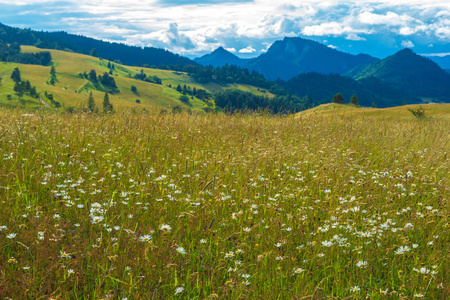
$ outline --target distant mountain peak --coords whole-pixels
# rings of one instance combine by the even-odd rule
[[[210,53],[198,58],[195,58],[194,61],[200,64],[205,66],[210,65],[217,67],[225,66],[226,64],[231,65],[243,66],[247,61],[238,57],[221,46],[217,48],[217,49]]]
[[[212,52],[226,52],[230,53],[230,52],[226,50],[226,49],[221,46],[219,47],[214,51]]]
[[[379,60],[369,55],[354,55],[337,50],[315,41],[298,37],[287,37],[282,40],[277,41],[269,48],[267,52],[252,60],[247,66],[249,69],[254,70],[266,76],[267,79],[272,80],[280,79],[287,80],[302,73],[315,72],[323,74],[329,74],[333,73],[340,74],[344,74],[349,71],[358,66],[366,66]]]
[[[410,48],[405,48],[401,50],[396,53],[397,54],[415,54],[415,52]]]
[[[380,61],[370,65],[356,73],[353,78],[359,80],[370,78],[375,78],[416,96],[431,99],[434,101],[450,101],[450,76],[444,70],[440,68],[438,64],[430,59],[417,54],[411,49],[405,48],[390,56]]]

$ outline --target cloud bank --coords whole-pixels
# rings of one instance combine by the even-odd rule
[[[266,51],[270,44],[286,36],[302,36],[322,42],[333,48],[352,53],[364,52],[380,57],[386,56],[405,47],[412,48],[420,52],[431,52],[429,45],[433,45],[433,53],[450,53],[450,4],[427,0],[357,1],[323,1],[311,0],[298,3],[293,1],[251,0],[203,0],[199,1],[185,0],[68,0],[64,1],[44,0],[19,0],[12,3],[8,0],[0,0],[0,22],[14,26],[43,30],[64,30],[71,33],[81,34],[97,38],[140,46],[154,46],[192,57],[210,52],[220,46],[230,49],[244,57],[255,56]]]

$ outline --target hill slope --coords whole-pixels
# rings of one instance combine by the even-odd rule
[[[191,60],[163,49],[148,47],[143,48],[116,43],[112,43],[78,35],[70,34],[63,32],[46,32],[15,28],[0,23],[0,39],[7,43],[18,43],[21,45],[29,45],[44,48],[71,51],[84,54],[90,54],[94,47],[97,51],[99,57],[112,60],[120,60],[122,63],[130,65],[141,65],[146,64],[150,66],[173,65],[180,65],[197,64]]]
[[[313,116],[322,117],[326,117],[340,115],[353,116],[362,116],[373,117],[379,119],[406,120],[416,119],[415,118],[408,109],[415,109],[419,107],[419,105],[412,105],[384,108],[365,108],[348,105],[330,104],[321,105],[308,110],[303,111],[296,114],[297,117],[309,117]],[[427,104],[421,105],[424,109],[426,118],[437,119],[450,120],[450,104]]]
[[[399,89],[410,95],[415,95],[425,100],[444,102],[450,102],[450,75],[439,67],[436,63],[429,59],[416,54],[411,49],[405,49],[380,61],[366,67],[353,75],[354,79],[359,80],[374,77]]]
[[[450,55],[446,55],[444,56],[430,56],[429,58],[435,62],[443,69],[450,69]]]
[[[159,107],[171,109],[175,106],[200,110],[208,104],[196,97],[189,96],[189,103],[183,103],[178,99],[184,94],[175,89],[178,85],[187,87],[188,91],[197,90],[203,90],[208,94],[219,92],[229,89],[238,89],[260,95],[272,96],[271,93],[259,91],[257,87],[240,84],[232,84],[222,85],[214,83],[200,84],[186,73],[150,68],[141,68],[115,64],[113,69],[108,68],[109,61],[86,55],[56,50],[44,50],[29,46],[22,46],[22,51],[30,53],[42,51],[50,51],[53,61],[53,65],[56,69],[56,81],[54,85],[49,83],[51,66],[28,65],[12,63],[0,63],[0,75],[2,79],[0,86],[0,104],[14,106],[40,107],[44,104],[38,100],[27,95],[20,97],[13,91],[14,83],[10,77],[14,68],[19,68],[23,80],[29,80],[46,103],[51,105],[48,99],[42,95],[46,92],[54,96],[54,100],[66,107],[82,107],[86,105],[89,93],[93,92],[97,105],[100,109],[104,94],[103,86],[96,86],[88,79],[79,75],[94,69],[98,75],[111,71],[119,92],[110,95],[110,99],[115,108],[144,108]],[[141,74],[141,69],[148,77],[155,76],[162,80],[162,84],[156,84],[132,78],[137,74]],[[136,92],[131,91],[131,86],[136,86]],[[12,100],[7,100],[9,94]]]
[[[301,97],[308,96],[316,104],[330,103],[333,97],[336,93],[340,93],[344,96],[344,100],[348,102],[353,94],[357,94],[359,103],[362,106],[370,107],[374,104],[378,107],[387,107],[420,102],[419,98],[411,96],[391,87],[385,83],[376,78],[368,78],[357,81],[351,78],[333,74],[328,75],[316,73],[307,73],[296,76],[283,84],[289,91]]]

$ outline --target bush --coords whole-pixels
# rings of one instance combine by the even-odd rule
[[[413,115],[415,117],[421,119],[419,118],[424,118],[425,116],[425,109],[421,106],[419,106],[419,107],[415,109],[413,108],[408,108],[408,112],[409,110]]]
[[[138,99],[134,100],[136,101],[136,103],[140,104],[142,102]]]
[[[132,85],[131,87],[131,91],[134,93],[137,93],[137,89],[136,86]]]
[[[333,101],[331,102],[339,104],[344,104],[345,102],[344,103],[344,98],[341,93],[337,93],[337,94],[333,96]]]
[[[182,110],[181,106],[178,105],[172,108],[172,113],[174,114],[181,113],[182,111]]]
[[[181,95],[179,98],[179,100],[185,103],[189,103],[189,98],[185,95]]]

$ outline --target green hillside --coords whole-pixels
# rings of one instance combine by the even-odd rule
[[[296,114],[296,117],[300,118],[317,116],[321,118],[326,117],[338,116],[345,117],[362,117],[373,118],[379,120],[391,120],[402,121],[406,120],[410,121],[416,119],[408,109],[412,109],[415,110],[421,107],[425,110],[425,116],[424,120],[450,120],[450,104],[432,104],[399,106],[386,108],[376,108],[358,107],[351,105],[343,105],[332,103],[327,104],[323,104],[308,110],[303,111]]]
[[[104,89],[94,86],[91,81],[78,75],[85,72],[89,73],[93,68],[99,76],[110,71],[108,65],[109,61],[90,56],[62,51],[41,49],[30,46],[22,46],[22,52],[31,52],[50,51],[53,61],[53,65],[56,69],[56,81],[54,85],[50,84],[50,67],[46,66],[5,63],[0,63],[0,74],[2,81],[0,88],[0,105],[15,106],[34,108],[45,106],[52,106],[49,100],[43,96],[45,92],[54,96],[54,100],[60,103],[64,107],[73,107],[80,108],[86,105],[89,93],[92,91],[97,105],[100,110],[104,95]],[[110,99],[115,109],[121,109],[161,107],[168,109],[178,105],[186,109],[201,110],[207,103],[195,97],[189,97],[189,103],[184,103],[178,99],[183,94],[174,89],[179,85],[197,89],[202,89],[211,94],[228,89],[238,89],[261,95],[273,96],[267,92],[261,93],[257,87],[238,84],[231,84],[224,86],[215,83],[201,84],[185,73],[157,69],[134,67],[115,64],[112,74],[118,88],[119,92],[110,95]],[[13,91],[14,83],[10,76],[15,67],[20,69],[22,80],[29,80],[32,86],[36,86],[37,92],[41,94],[41,98],[44,103],[25,94],[21,98]],[[147,82],[131,78],[142,71],[142,69],[149,76],[156,76],[162,80],[162,85]],[[136,86],[137,92],[131,92],[131,86]]]
[[[450,102],[450,84],[450,75],[440,68],[436,63],[429,59],[418,55],[409,49],[403,49],[395,54],[375,63],[374,63],[359,71],[355,71],[349,73],[355,79],[359,81],[363,79],[376,78],[387,84],[400,90],[405,94],[420,97],[425,102]]]

